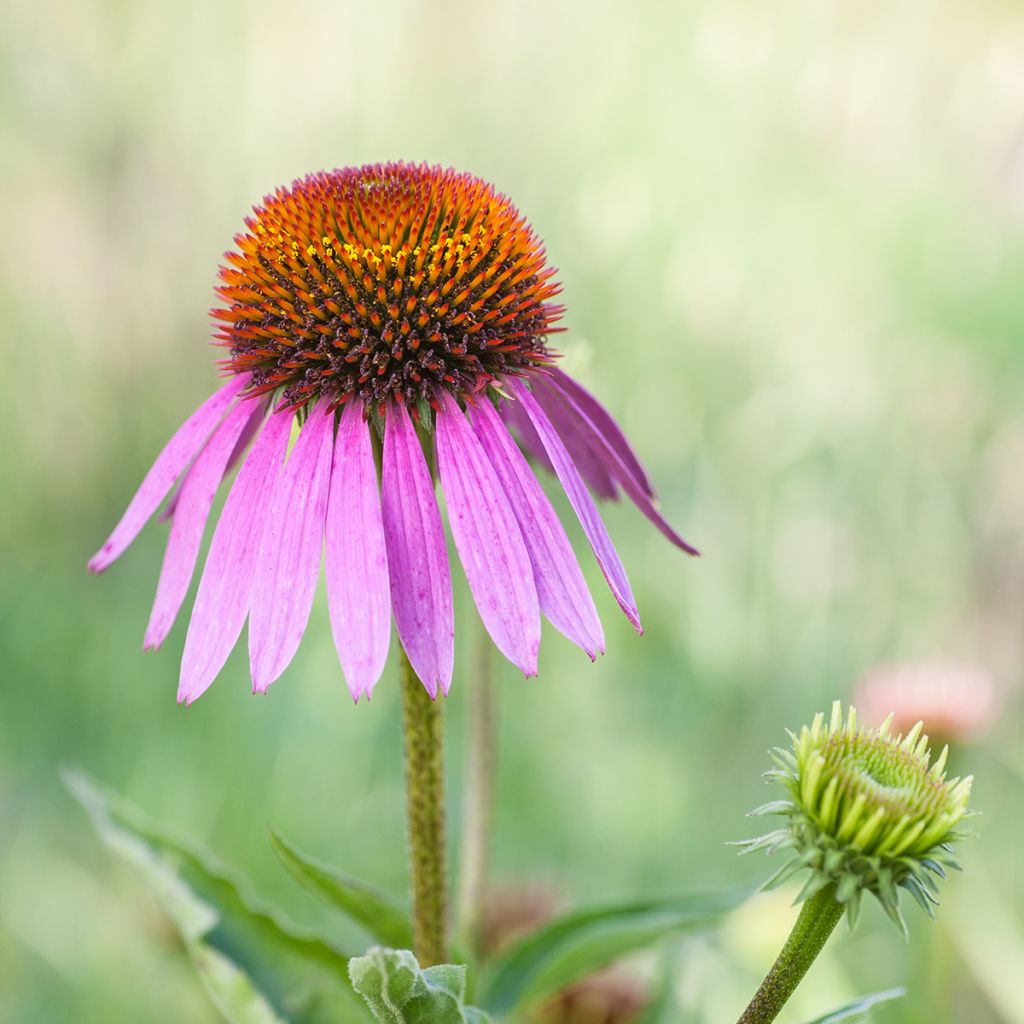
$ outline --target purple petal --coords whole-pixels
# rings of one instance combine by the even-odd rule
[[[507,386],[522,403],[538,433],[554,466],[556,474],[582,526],[608,584],[625,615],[638,631],[642,632],[634,598],[624,568],[590,495],[566,448],[544,411],[528,389],[520,381],[510,380]]]
[[[604,653],[604,636],[594,603],[566,534],[551,504],[492,404],[484,398],[470,409],[470,418],[486,456],[495,470],[518,522],[531,562],[540,608],[556,628],[585,651],[593,660],[597,652]]]
[[[444,392],[436,419],[436,441],[439,472],[448,510],[449,525],[475,601],[487,631],[503,654],[528,676],[536,675],[541,628],[538,598],[530,559],[517,521],[504,490],[482,446],[453,397]]]
[[[432,699],[437,697],[438,686],[446,695],[451,683],[454,654],[454,621],[450,572],[443,529],[430,475],[417,434],[404,406],[393,402],[388,407],[384,443],[382,485],[382,508],[393,608],[399,637],[412,666]]]
[[[223,414],[239,391],[248,384],[249,376],[244,374],[233,378],[203,403],[181,426],[157,457],[113,532],[101,548],[88,563],[90,571],[98,573],[109,567],[134,539],[170,490],[176,480],[202,446]]]
[[[334,413],[325,413],[326,403],[322,401],[308,416],[291,453],[278,477],[256,560],[250,600],[249,644],[250,664],[254,692],[264,693],[291,662],[307,625],[314,598],[323,547],[334,432]]]
[[[532,423],[519,402],[511,401],[502,401],[499,410],[501,416],[505,423],[514,429],[525,452],[550,473],[554,474],[554,469],[541,440]]]
[[[263,424],[263,417],[254,415],[248,422],[242,432],[228,461],[224,474],[225,478],[232,472],[253,439],[259,432]],[[190,470],[186,470],[185,476],[180,479],[166,506],[157,516],[157,522],[164,522],[172,518],[179,499],[184,482]],[[265,411],[269,404],[269,400],[265,398],[254,399]]]
[[[560,437],[577,469],[593,493],[600,499],[617,500],[619,493],[614,477],[601,457],[588,432],[583,429],[576,417],[571,414],[561,395],[545,385],[544,380],[536,380],[533,385],[532,395],[544,410]]]
[[[172,523],[153,607],[144,640],[144,649],[155,649],[163,642],[173,625],[191,581],[205,527],[216,492],[223,477],[225,468],[239,436],[253,417],[262,413],[258,406],[243,400],[230,411],[196,459],[182,486],[177,511]]]
[[[550,368],[550,378],[559,389],[571,397],[585,413],[596,429],[618,454],[626,471],[631,475],[640,490],[653,500],[656,494],[645,470],[630,445],[624,433],[610,414],[592,394],[576,381],[557,368]]]
[[[370,427],[363,419],[363,402],[354,398],[344,407],[335,443],[326,528],[326,581],[332,631],[342,668],[354,701],[362,694],[370,695],[386,664],[390,640],[391,598],[379,492],[370,435]]]
[[[691,555],[699,555],[698,551],[675,531],[654,505],[649,494],[642,489],[617,449],[590,417],[588,410],[576,400],[573,394],[557,385],[549,385],[556,389],[554,401],[562,400],[567,406],[567,412],[589,431],[593,442],[625,492],[647,518],[674,544]]]
[[[285,455],[294,415],[287,412],[272,415],[257,438],[231,489],[214,533],[194,604],[182,658],[177,701],[191,703],[205,691],[220,672],[240,634],[248,612],[252,578],[266,514]]]

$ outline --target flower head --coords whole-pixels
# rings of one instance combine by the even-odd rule
[[[626,494],[672,543],[695,554],[659,513],[650,481],[616,422],[588,391],[557,368],[557,353],[548,345],[564,310],[551,301],[560,291],[538,238],[508,199],[472,175],[397,162],[316,174],[279,189],[255,209],[221,267],[216,343],[226,349],[226,382],[184,422],[157,458],[109,539],[89,563],[97,573],[117,559],[177,484],[163,515],[172,525],[144,646],[157,647],[166,639],[189,588],[214,496],[223,478],[240,465],[212,538],[185,641],[178,698],[191,703],[214,681],[247,621],[253,689],[263,693],[290,663],[308,622],[323,554],[332,632],[352,697],[371,693],[388,655],[391,615],[411,664],[431,696],[448,691],[453,669],[454,619],[447,550],[429,456],[441,481],[452,537],[481,617],[496,646],[527,675],[536,675],[541,614],[593,658],[605,648],[600,620],[565,531],[515,441],[558,477],[617,602],[638,631],[640,619],[625,571],[592,499]],[[382,447],[380,482],[374,457]]]
[[[850,708],[845,720],[838,700],[827,723],[822,713],[792,738],[792,750],[775,749],[776,769],[766,774],[784,785],[790,797],[763,805],[753,814],[780,814],[788,818],[787,826],[742,844],[747,852],[791,848],[794,856],[765,886],[775,887],[805,867],[812,872],[800,895],[801,900],[835,883],[837,899],[846,905],[851,924],[856,920],[863,892],[872,892],[892,919],[905,931],[899,904],[899,889],[906,889],[930,915],[937,890],[936,878],[945,878],[944,867],[957,867],[949,844],[963,835],[956,828],[967,813],[972,778],[946,779],[947,748],[933,761],[920,721],[905,735],[891,735],[889,719],[877,730],[858,726],[855,708]]]
[[[538,237],[506,197],[473,175],[401,164],[385,164],[311,175],[269,196],[246,222],[248,231],[235,237],[237,250],[227,254],[218,292],[227,305],[212,314],[219,323],[218,342],[230,350],[230,369],[251,375],[251,393],[279,393],[284,404],[297,408],[323,397],[335,406],[354,396],[383,412],[391,398],[413,409],[420,402],[436,407],[441,391],[468,399],[507,374],[521,375],[553,361],[546,340],[563,314],[563,307],[550,301],[560,290]]]

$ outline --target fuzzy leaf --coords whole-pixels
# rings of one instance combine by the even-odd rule
[[[499,1016],[519,1007],[533,1005],[626,954],[651,946],[667,936],[700,929],[723,916],[750,895],[746,892],[715,896],[702,895],[631,902],[579,911],[557,918],[498,958],[484,979],[481,1000],[488,1011]]]
[[[412,929],[408,914],[387,894],[361,882],[347,877],[328,864],[306,855],[293,844],[276,828],[270,828],[271,844],[284,865],[295,878],[323,902],[344,914],[361,927],[379,944],[403,949],[412,945]]]
[[[488,1018],[482,1011],[464,1005],[467,969],[461,965],[439,965],[421,970],[411,951],[374,947],[363,956],[351,959],[349,970],[353,987],[363,997],[379,1024],[486,1024]]]
[[[907,991],[902,988],[897,988],[860,997],[808,1023],[809,1024],[838,1024],[843,1021],[852,1021],[861,1019],[876,1005],[903,997]]]
[[[329,941],[288,921],[277,909],[251,895],[245,883],[196,843],[170,834],[119,795],[98,785],[80,772],[65,771],[64,784],[88,813],[103,843],[138,872],[176,928],[208,997],[228,1024],[324,1024],[333,1020],[359,1021],[367,1019],[347,983],[348,958]]]

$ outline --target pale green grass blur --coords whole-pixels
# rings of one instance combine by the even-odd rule
[[[736,858],[724,841],[754,834],[743,813],[762,800],[765,751],[881,660],[928,655],[976,662],[995,677],[1005,705],[993,732],[955,760],[976,773],[977,840],[962,850],[967,873],[950,881],[936,926],[911,906],[909,947],[872,907],[855,936],[839,935],[787,1018],[800,1021],[859,992],[907,983],[910,997],[876,1013],[880,1022],[1024,1022],[1019,953],[1024,947],[1024,796],[1020,689],[1024,631],[1024,8],[1012,2],[694,0],[691,4],[222,2],[6,1],[0,38],[0,305],[3,377],[0,780],[0,1019],[6,1022],[214,1021],[153,903],[127,871],[111,863],[57,779],[60,763],[77,762],[164,819],[195,834],[310,921],[319,913],[278,867],[265,839],[268,821],[350,872],[400,890],[405,885],[397,685],[389,672],[371,705],[351,706],[335,659],[322,594],[298,658],[265,699],[251,698],[242,654],[188,713],[173,702],[185,620],[155,655],[140,650],[166,532],[154,525],[104,578],[84,572],[158,448],[214,383],[207,316],[216,265],[248,207],[276,185],[310,170],[390,158],[426,159],[476,172],[510,194],[543,235],[566,288],[568,361],[618,415],[651,469],[669,516],[705,553],[694,562],[671,550],[632,507],[606,513],[636,590],[647,635],[634,636],[587,559],[609,647],[597,665],[549,631],[537,681],[500,669],[502,763],[494,845],[497,877],[547,879],[573,900],[760,880],[774,865]],[[679,999],[709,1006],[711,1021],[734,1020],[787,924],[786,900],[749,906],[715,941],[690,945],[680,960]],[[474,620],[463,586],[450,721],[453,844],[459,828],[460,726],[474,652]]]

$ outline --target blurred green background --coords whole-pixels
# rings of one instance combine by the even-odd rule
[[[908,946],[872,907],[855,936],[840,935],[790,1008],[797,1021],[859,992],[907,983],[909,998],[877,1012],[879,1022],[1024,1022],[1024,763],[1020,697],[1024,635],[1024,8],[1009,0],[931,2],[699,0],[684,4],[227,2],[170,4],[147,0],[5,1],[0,43],[0,299],[4,372],[0,603],[0,1019],[6,1022],[215,1020],[155,907],[132,874],[110,860],[58,780],[58,766],[75,762],[210,846],[308,921],[320,912],[281,871],[265,839],[268,822],[352,874],[404,889],[398,688],[390,671],[371,704],[353,707],[340,676],[321,594],[297,660],[263,700],[248,695],[245,659],[237,652],[212,690],[187,712],[173,702],[186,615],[161,652],[143,656],[141,642],[166,528],[153,525],[105,577],[84,572],[162,442],[215,383],[207,315],[217,263],[250,206],[275,186],[311,170],[398,157],[450,164],[495,182],[535,224],[560,270],[568,307],[567,364],[609,404],[649,465],[671,520],[704,551],[697,562],[672,551],[631,506],[605,512],[635,587],[647,635],[634,636],[587,557],[609,651],[596,665],[548,630],[537,681],[499,668],[502,755],[493,847],[496,878],[542,880],[573,900],[757,882],[777,865],[737,857],[723,843],[755,832],[743,813],[764,799],[765,751],[881,661],[932,656],[975,664],[995,681],[997,723],[955,761],[975,772],[978,840],[962,850],[968,873],[949,884],[937,926],[911,907]],[[738,1015],[789,922],[786,900],[749,906],[719,935],[680,950],[675,998],[722,1021]],[[472,680],[475,623],[464,585],[457,594],[457,668],[449,708],[452,847],[457,846],[464,701]]]

